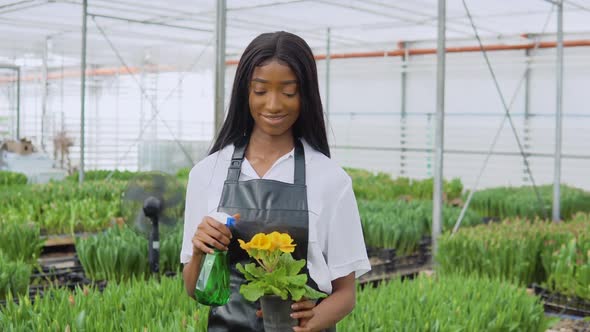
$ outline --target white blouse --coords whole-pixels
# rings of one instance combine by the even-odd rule
[[[352,181],[346,172],[331,159],[314,149],[302,140],[305,154],[307,194],[309,215],[309,235],[307,265],[310,276],[316,283],[321,291],[331,294],[332,290],[331,281],[354,272],[357,278],[371,269],[364,242],[358,209],[352,186]],[[234,145],[229,145],[221,150],[207,157],[194,166],[190,173],[187,187],[183,243],[180,257],[181,263],[188,263],[192,255],[192,238],[204,216],[216,211],[220,200],[223,186],[234,149]],[[291,152],[278,159],[262,178],[290,183],[294,182],[294,149]],[[242,167],[240,182],[260,178],[245,157]]]

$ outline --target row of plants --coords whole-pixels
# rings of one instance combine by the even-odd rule
[[[379,172],[374,173],[363,169],[345,168],[346,172],[351,176],[353,183],[353,189],[357,199],[372,200],[383,200],[388,201],[400,199],[423,199],[430,200],[433,196],[433,179],[431,178],[420,180],[401,177],[394,179],[389,175],[385,173]],[[460,179],[456,178],[449,181],[444,180],[443,190],[446,201],[450,201],[461,198],[463,187]]]
[[[538,218],[549,218],[552,214],[553,185],[544,185],[537,187],[542,202],[540,202],[532,186],[510,187],[499,187],[482,190],[475,193],[469,207],[484,216],[502,219],[513,217],[518,217],[531,219]],[[560,209],[562,218],[566,220],[570,218],[578,212],[590,212],[590,193],[580,189],[562,185],[560,201],[561,205]]]
[[[139,172],[124,170],[125,171],[117,170],[89,170],[84,172],[84,181],[103,181],[109,179],[119,181],[128,181],[135,177]],[[79,182],[79,172],[77,171],[66,177],[67,181],[75,182]]]
[[[40,229],[39,225],[32,223],[23,224],[14,222],[5,222],[0,227],[0,252],[8,259],[15,261],[19,260],[31,265],[36,265],[45,241],[40,236]]]
[[[437,278],[419,277],[412,281],[395,280],[374,288],[368,287],[358,290],[355,310],[338,324],[338,330],[346,332],[404,331],[544,331],[554,322],[544,316],[543,307],[538,298],[527,294],[524,289],[494,279],[452,276]],[[110,282],[102,293],[94,287],[77,288],[73,292],[66,289],[50,289],[44,297],[30,301],[28,297],[21,296],[17,305],[10,296],[5,307],[0,312],[0,330],[9,331],[65,330],[88,331],[206,331],[208,307],[198,305],[195,301],[186,295],[181,277],[146,280],[132,279],[118,284]]]
[[[39,225],[45,234],[55,234],[72,233],[82,231],[97,231],[106,228],[114,218],[120,216],[120,198],[126,183],[119,181],[113,182],[101,182],[97,183],[89,182],[81,185],[67,182],[56,182],[40,185],[35,185],[12,187],[5,188],[0,194],[0,208],[3,212],[0,216],[0,225],[9,222],[23,223],[34,223]]]
[[[395,248],[397,253],[402,255],[414,252],[423,236],[430,236],[432,221],[432,201],[393,201],[359,200],[358,202],[365,241],[367,247],[376,248]],[[453,207],[446,207],[443,211],[443,230],[452,229],[460,213],[461,208]],[[476,213],[468,211],[462,222],[462,226],[469,226],[481,224],[481,217]]]
[[[19,296],[18,304],[9,297],[5,307],[0,310],[0,331],[206,331],[208,308],[199,305],[186,294],[181,276],[170,278],[164,277],[159,280],[155,278],[147,280],[133,279],[120,283],[109,283],[103,291],[93,287],[77,288],[73,291],[55,288],[48,290],[43,298],[37,297],[32,301],[26,296]]]
[[[437,257],[438,267],[437,271],[442,274],[456,274],[475,275],[495,277],[521,285],[529,285],[533,283],[544,285],[547,289],[569,295],[573,295],[590,300],[590,214],[577,214],[571,221],[559,223],[541,221],[511,220],[468,228],[463,228],[455,235],[445,234],[440,238]]]
[[[590,234],[586,233],[581,235],[577,238],[573,238],[567,243],[561,246],[560,249],[544,257],[544,265],[548,270],[548,277],[545,283],[546,287],[559,293],[570,297],[575,296],[583,299],[590,300]]]
[[[145,278],[151,275],[148,259],[148,240],[144,237],[137,234],[128,227],[124,225],[119,227],[113,227],[100,234],[89,237],[76,239],[76,252],[88,278],[95,281],[107,280],[112,281],[122,281],[137,278]],[[161,235],[160,254],[160,272],[179,272],[181,267],[179,260],[179,255],[182,243],[182,228],[179,227],[173,231]]]
[[[525,289],[495,279],[472,277],[464,277],[455,275],[435,278],[421,276],[413,280],[403,281],[399,279],[383,284],[378,287],[367,287],[357,292],[357,302],[354,311],[338,324],[338,331],[370,332],[377,331],[436,331],[440,332],[473,331],[544,331],[554,322],[545,317],[543,306],[538,298],[527,294]]]
[[[103,181],[108,179],[122,181],[129,181],[143,172],[123,170],[89,170],[84,173],[84,177],[85,181]],[[178,179],[187,179],[191,168],[180,168],[175,175]],[[79,182],[79,174],[77,171],[66,177],[66,180],[74,182]]]
[[[25,174],[9,171],[0,171],[0,186],[22,185],[23,185],[27,184],[28,180]]]
[[[0,300],[4,300],[8,296],[16,296],[22,294],[26,294],[28,288],[30,275],[31,275],[31,266],[22,260],[12,260],[0,250]]]
[[[38,225],[34,224],[19,224],[12,222],[8,222],[1,225],[0,230],[0,300],[4,299],[8,293],[13,295],[26,293],[32,269],[37,266],[37,259],[40,255],[43,247],[44,242],[40,237],[40,229]]]

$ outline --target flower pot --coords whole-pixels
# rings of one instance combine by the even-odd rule
[[[266,295],[260,298],[261,309],[263,313],[264,331],[267,332],[277,332],[292,331],[292,327],[297,326],[298,324],[298,320],[291,317],[290,315],[293,311],[291,306],[294,302],[291,300],[284,300],[275,295]]]

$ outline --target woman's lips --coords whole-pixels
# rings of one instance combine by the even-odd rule
[[[287,116],[288,115],[271,115],[261,114],[261,117],[268,123],[272,125],[276,125],[282,122]]]

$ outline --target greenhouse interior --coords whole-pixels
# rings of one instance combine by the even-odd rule
[[[0,305],[0,331],[207,331],[210,318],[220,307],[205,305],[189,295],[180,257],[188,225],[184,208],[213,200],[206,190],[188,196],[193,167],[208,157],[228,112],[242,55],[251,41],[262,33],[285,31],[301,37],[313,51],[330,158],[347,173],[355,198],[370,271],[356,277],[354,309],[335,319],[337,331],[590,331],[590,98],[590,0],[200,0],[0,0]],[[322,301],[309,310],[317,316],[295,320],[296,331],[320,331],[322,307]],[[296,301],[303,297],[290,293],[282,299]],[[271,320],[263,312],[258,324]]]

